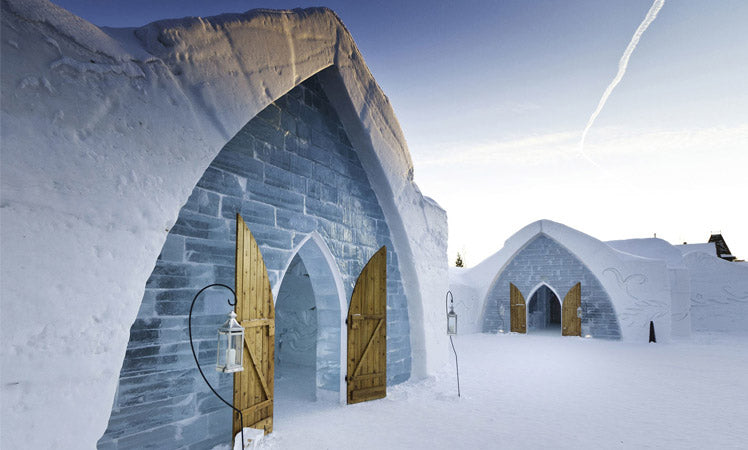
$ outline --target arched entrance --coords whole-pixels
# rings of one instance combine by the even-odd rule
[[[341,363],[345,361],[345,331],[343,314],[345,301],[341,279],[330,253],[321,237],[313,232],[300,246],[285,270],[276,298],[275,387],[276,411],[281,414],[287,405],[318,400],[340,401],[345,398],[344,375]]]
[[[390,329],[389,382],[396,383],[406,380],[412,371],[407,289],[399,269],[388,223],[359,157],[368,153],[353,146],[340,119],[351,112],[338,116],[326,93],[339,88],[322,82],[324,73],[306,80],[254,117],[222,149],[200,178],[171,231],[148,283],[121,372],[120,388],[101,447],[149,431],[149,423],[134,423],[131,418],[159,415],[165,396],[179,406],[181,416],[164,418],[164,425],[195,417],[189,430],[206,429],[205,422],[231,424],[231,412],[218,400],[203,400],[214,396],[203,382],[187,383],[195,371],[193,359],[184,358],[184,327],[191,298],[198,289],[210,282],[234,283],[235,245],[232,235],[234,214],[241,213],[253,233],[268,273],[273,302],[277,301],[286,272],[308,275],[313,303],[292,308],[315,308],[317,329],[303,347],[316,357],[305,407],[313,406],[309,399],[331,398],[346,402],[346,318],[351,285],[367,252],[380,245],[388,245],[394,261],[388,268]],[[199,356],[201,363],[215,347],[215,330],[225,319],[226,300],[201,302],[195,310],[196,336],[201,341]],[[284,385],[274,386],[274,377],[268,377],[262,390],[277,393],[276,418],[284,418]],[[232,391],[243,392],[243,383],[232,383],[228,376],[213,384],[224,398],[231,398]],[[212,424],[203,442],[220,442],[229,432]],[[168,441],[174,440],[173,427],[163,426],[156,435]],[[312,142],[311,135],[324,138],[324,148]],[[288,285],[284,290],[308,294],[309,288],[293,290]],[[284,334],[282,357],[289,341]],[[273,348],[278,335],[272,326]]]
[[[527,311],[527,326],[528,332],[542,332],[550,334],[561,334],[561,302],[557,295],[546,285],[542,283],[535,291],[529,299]]]
[[[276,303],[275,377],[276,397],[278,401],[287,398],[298,400],[314,400],[316,396],[316,357],[318,325],[315,297],[309,274],[301,258],[297,253],[283,278]]]

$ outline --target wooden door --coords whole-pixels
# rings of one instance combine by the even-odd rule
[[[566,295],[564,299],[562,311],[562,336],[581,336],[581,320],[578,316],[577,310],[581,305],[581,283],[576,283]]]
[[[243,362],[244,370],[234,374],[234,406],[242,411],[244,427],[264,429],[266,434],[272,432],[273,424],[274,352],[274,337],[275,331],[273,298],[265,264],[256,242],[241,216],[237,213],[236,256],[236,285],[237,303],[236,307],[237,321],[244,327],[245,333]],[[241,430],[239,415],[235,413],[233,423],[234,436]]]
[[[347,356],[347,403],[352,404],[386,397],[386,309],[387,301],[386,278],[386,249],[384,245],[369,261],[357,279],[353,292],[346,322],[348,331]]]
[[[521,292],[514,284],[510,283],[510,310],[511,332],[526,333],[526,309],[525,300]]]

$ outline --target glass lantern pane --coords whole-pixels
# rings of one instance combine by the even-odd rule
[[[217,357],[216,370],[220,371],[224,371],[227,364],[226,357],[226,349],[228,345],[228,339],[227,335],[219,332],[217,342],[218,340],[217,351]]]
[[[236,350],[234,359],[231,363],[242,366],[243,347],[242,349],[243,341],[243,334],[237,334],[232,336],[233,342],[232,348]]]

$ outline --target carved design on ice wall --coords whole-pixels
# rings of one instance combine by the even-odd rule
[[[642,313],[647,314],[648,321],[655,321],[667,316],[670,310],[670,306],[669,299],[658,300],[651,297],[647,297],[648,287],[647,285],[649,281],[646,275],[641,273],[634,273],[623,275],[619,269],[614,267],[609,267],[603,270],[603,274],[612,274],[619,287],[623,288],[629,297],[634,300],[633,304],[626,307],[618,313],[620,321],[629,326],[643,326],[641,319]]]
[[[671,313],[671,317],[673,321],[674,322],[679,322],[690,319],[690,311],[686,312],[676,313]]]
[[[648,280],[646,275],[639,273],[635,273],[624,277],[618,269],[613,267],[609,267],[603,270],[603,274],[612,273],[614,276],[619,286],[624,288],[630,297],[634,298],[635,300],[639,300],[639,298],[631,292],[632,287],[631,284],[634,283],[638,285],[644,285]]]
[[[735,301],[748,302],[748,291],[745,291],[742,295],[730,291],[734,288],[727,286],[723,286],[723,290],[727,296],[731,301]]]
[[[737,292],[741,287],[726,284],[722,284],[719,289],[710,291],[696,292],[692,296],[692,303],[697,306],[714,305],[725,305],[737,302],[748,303],[748,284],[742,289],[745,289],[742,294]],[[725,263],[711,255],[695,252],[685,256],[698,266],[707,270],[720,271],[720,265]],[[740,267],[738,266],[727,266],[730,267]]]

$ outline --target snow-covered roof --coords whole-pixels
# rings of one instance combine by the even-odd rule
[[[682,267],[682,254],[677,248],[663,239],[655,238],[643,238],[639,239],[634,239],[605,241],[606,244],[615,249],[629,254],[652,259],[663,260],[671,267]]]
[[[262,109],[312,75],[318,74],[351,139],[378,198],[392,234],[408,299],[414,375],[419,376],[441,365],[448,355],[432,350],[446,339],[432,322],[441,321],[441,308],[421,300],[441,296],[447,287],[446,214],[434,201],[424,198],[413,181],[413,167],[404,137],[389,101],[375,81],[348,31],[333,12],[324,8],[288,11],[257,10],[239,14],[161,21],[135,29],[101,29],[45,0],[9,0],[2,2],[1,200],[2,272],[3,443],[10,448],[92,448],[105,429],[129,335],[148,278],[169,231],[197,181],[225,143]],[[46,433],[32,431],[45,422]],[[23,410],[23,414],[6,415],[12,409]]]
[[[685,244],[674,246],[681,252],[682,256],[692,252],[697,252],[706,253],[712,255],[716,255],[716,247],[714,242],[707,243]]]

